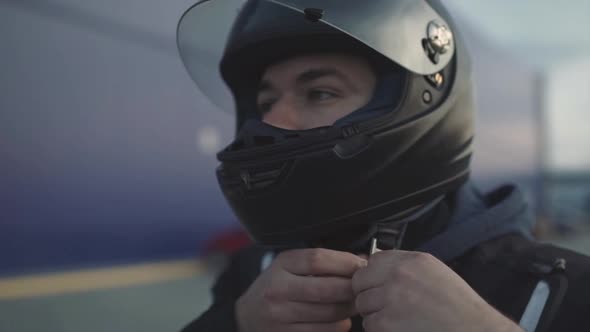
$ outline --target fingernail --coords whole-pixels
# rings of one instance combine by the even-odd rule
[[[360,265],[361,267],[365,267],[368,266],[368,261],[365,259],[361,259],[360,261]]]

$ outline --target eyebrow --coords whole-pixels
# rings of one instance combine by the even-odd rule
[[[339,78],[341,80],[352,89],[355,89],[354,86],[348,77],[341,72],[336,69],[327,67],[325,68],[316,68],[310,69],[299,74],[296,79],[296,83],[299,85],[308,83],[323,77],[332,76]],[[262,80],[258,88],[258,93],[264,92],[273,89],[271,82],[267,80]]]

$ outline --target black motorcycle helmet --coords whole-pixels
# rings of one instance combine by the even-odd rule
[[[217,59],[221,76],[233,95],[237,120],[235,141],[217,155],[221,164],[216,172],[222,191],[236,215],[259,244],[284,247],[315,244],[346,234],[346,239],[353,240],[379,225],[407,221],[409,216],[423,210],[464,183],[468,177],[473,135],[473,104],[469,57],[450,17],[438,0],[378,0],[364,1],[342,0],[213,0],[200,2],[184,14],[178,29],[179,50],[189,72],[198,85],[215,100],[226,98],[211,89],[211,64],[202,59]],[[340,121],[331,126],[296,131],[277,128],[261,122],[256,109],[256,88],[264,69],[270,64],[296,55],[319,52],[336,52],[365,56],[379,74],[378,88],[372,102],[353,113],[348,121]],[[204,20],[225,13],[222,20],[234,22],[222,52],[202,46],[200,36],[206,36],[209,44],[215,44],[214,29],[205,27]]]

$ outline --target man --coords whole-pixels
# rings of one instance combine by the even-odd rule
[[[590,322],[583,316],[590,306],[584,298],[590,289],[582,280],[590,274],[589,258],[568,251],[534,243],[531,239],[532,218],[519,191],[510,185],[483,196],[468,181],[473,131],[473,106],[468,56],[450,17],[438,1],[403,0],[339,1],[260,1],[247,1],[236,18],[220,62],[221,75],[233,94],[237,117],[236,141],[217,155],[221,162],[217,175],[224,194],[237,216],[259,245],[240,252],[216,282],[212,307],[184,331],[238,331],[243,332],[286,331],[553,331],[590,330]],[[210,66],[195,63],[198,35],[211,30],[196,26],[213,15],[215,1],[199,3],[186,13],[179,27],[179,47],[190,73],[205,92],[213,82],[202,69]]]

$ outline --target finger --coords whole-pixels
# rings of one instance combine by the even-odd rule
[[[355,296],[361,292],[371,288],[379,287],[384,284],[386,280],[390,279],[397,268],[403,264],[407,260],[411,258],[416,253],[400,250],[385,250],[374,254],[369,257],[368,266],[356,271],[352,279],[352,285]]]
[[[271,286],[269,290],[267,290],[266,297],[272,300],[278,300],[300,302],[319,303],[328,304],[348,302],[353,302],[354,298],[351,279],[339,277],[316,277],[310,276],[306,277],[290,275]]]
[[[358,270],[353,276],[351,282],[351,287],[352,287],[354,296],[357,296],[364,291],[374,288],[378,288],[383,285],[386,281],[388,276],[388,270],[387,266],[379,265],[379,266],[371,262],[371,265],[365,268]]]
[[[369,256],[368,261],[369,264],[381,265],[387,263],[389,264],[399,262],[411,258],[420,253],[413,251],[407,251],[396,249],[392,250],[385,250],[377,252]]]
[[[335,322],[347,319],[356,315],[356,311],[354,303],[323,304],[296,302],[288,302],[282,305],[272,308],[275,320],[281,323],[324,323]]]
[[[386,315],[385,315],[383,311],[379,311],[381,312],[376,312],[369,315],[363,317],[363,323],[362,323],[364,331],[394,331],[395,327],[391,319]]]
[[[303,276],[310,276],[308,275],[321,276],[326,275],[333,276],[350,277],[360,268],[367,265],[367,261],[353,254],[347,252],[343,252],[320,248],[314,248],[312,249],[299,249],[282,252],[277,258],[277,261],[283,269],[293,274]]]
[[[372,314],[381,310],[385,307],[385,300],[388,294],[381,288],[371,288],[362,292],[358,294],[355,300],[355,304],[356,310],[360,315],[365,316]]]
[[[349,332],[352,326],[351,319],[341,320],[341,321],[326,323],[301,323],[289,325],[288,330],[283,332],[344,332]],[[277,331],[282,332],[284,331]]]

